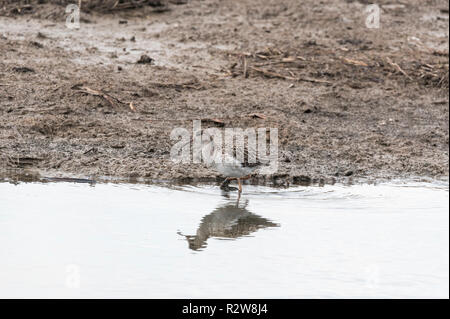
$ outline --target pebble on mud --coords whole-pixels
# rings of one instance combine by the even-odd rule
[[[300,176],[294,176],[293,179],[293,183],[296,184],[304,184],[309,185],[312,181],[311,177],[303,175],[298,175]]]
[[[35,71],[34,69],[27,67],[15,67],[14,66],[13,71],[20,73],[34,73]]]
[[[355,173],[351,170],[349,170],[345,172],[344,175],[345,176],[349,177],[347,176],[351,176]]]
[[[139,64],[151,64],[154,60],[153,58],[149,57],[150,56],[143,54],[140,58],[136,63]]]
[[[30,45],[35,47],[38,48],[43,48],[44,46],[40,43],[36,41],[32,41],[31,40]]]

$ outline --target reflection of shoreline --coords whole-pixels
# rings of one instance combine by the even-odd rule
[[[248,235],[262,228],[273,227],[279,227],[279,225],[270,221],[265,218],[250,212],[245,206],[241,207],[235,202],[227,202],[217,208],[209,214],[203,217],[195,235],[184,235],[188,241],[190,250],[200,250],[207,246],[207,241],[210,237],[231,238],[237,238]]]

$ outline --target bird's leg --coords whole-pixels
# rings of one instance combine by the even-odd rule
[[[241,179],[239,178],[237,178],[238,183],[239,195],[242,191],[242,188]]]

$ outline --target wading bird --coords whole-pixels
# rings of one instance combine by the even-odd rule
[[[247,141],[238,147],[235,143],[229,147],[222,147],[222,143],[218,142],[214,135],[209,133],[208,129],[196,131],[193,135],[182,147],[188,144],[194,144],[193,153],[200,153],[204,164],[208,167],[215,170],[226,178],[221,185],[222,189],[230,190],[228,183],[232,180],[237,180],[239,195],[242,191],[242,180],[248,179],[251,175],[259,169],[270,164],[269,161],[261,161],[256,155],[256,145],[252,145]],[[219,133],[221,142],[222,136]]]

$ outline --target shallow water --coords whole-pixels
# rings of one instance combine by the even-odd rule
[[[131,297],[204,298],[377,297],[399,298],[434,297],[449,298],[449,249],[448,182],[436,183],[397,183],[374,185],[296,187],[287,189],[277,189],[245,185],[244,192],[238,204],[235,193],[224,194],[215,186],[164,187],[127,184],[23,183],[0,183],[0,297]]]

